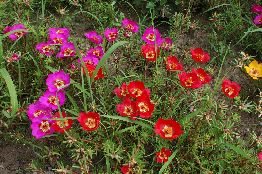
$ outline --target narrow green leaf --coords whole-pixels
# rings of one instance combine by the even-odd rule
[[[116,43],[110,47],[104,55],[102,59],[101,59],[96,67],[95,71],[93,72],[91,81],[92,83],[97,74],[99,69],[105,64],[107,60],[114,51],[119,47],[123,45],[129,43],[126,41],[120,41]]]
[[[13,82],[10,75],[6,69],[5,68],[1,68],[3,69],[0,69],[0,74],[5,81],[7,85],[8,90],[10,95],[10,100],[12,108],[12,112],[11,116],[14,117],[16,112],[18,111],[18,104],[17,95],[14,83]]]
[[[234,145],[227,143],[223,143],[223,145],[231,149],[237,153],[238,154],[245,158],[251,160],[249,161],[253,161],[251,157],[249,156],[251,155],[249,155],[242,149]]]

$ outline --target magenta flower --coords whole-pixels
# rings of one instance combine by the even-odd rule
[[[48,88],[48,89],[50,92],[54,92],[65,89],[66,88],[70,85],[70,75],[65,73],[63,70],[59,70],[61,71],[57,71],[53,73],[49,74],[46,80],[46,84]]]
[[[42,42],[42,43],[37,44],[36,46],[36,50],[37,50],[42,54],[46,55],[47,56],[52,56],[50,55],[54,54],[54,49],[53,49],[51,44],[49,42],[47,43]]]
[[[62,35],[66,38],[68,38],[70,36],[70,32],[68,28],[49,28],[49,36],[54,35]]]
[[[106,37],[109,42],[113,42],[117,39],[118,35],[118,29],[116,28],[106,28],[104,32],[105,37]]]
[[[139,25],[134,21],[130,20],[126,18],[125,17],[122,21],[122,26],[124,29],[129,31],[133,33],[137,33],[139,30]]]
[[[102,58],[104,54],[103,47],[102,46],[99,46],[92,48],[87,51],[87,55],[92,56],[93,56],[100,59],[101,58]]]
[[[91,65],[95,65],[96,66],[98,64],[99,60],[98,58],[93,56],[87,55],[84,57],[82,57],[83,62],[85,62],[87,64]],[[78,62],[79,63],[81,63],[81,59],[79,57]]]
[[[70,34],[70,33],[69,29],[65,28],[49,28],[49,39],[52,44],[56,44],[59,45],[66,43]]]
[[[60,106],[64,105],[64,104],[66,100],[65,92],[61,91],[57,92],[51,92],[47,90],[39,99],[40,102],[44,105],[54,110],[57,109],[58,109],[58,103]]]
[[[41,119],[36,119],[32,120],[32,123],[30,127],[31,127],[32,131],[32,135],[37,139],[39,139],[47,135],[49,135],[53,133],[54,132],[54,128],[53,130],[52,125],[54,121],[50,120],[49,119],[48,117],[44,117]]]
[[[168,37],[163,39],[163,44],[162,42],[161,48],[168,51],[172,48],[172,39]]]
[[[68,42],[64,43],[62,46],[61,44],[60,51],[56,56],[56,57],[61,58],[66,58],[75,56],[76,52],[75,49],[74,44],[70,42]]]
[[[27,112],[28,118],[31,120],[37,119],[45,117],[50,117],[51,119],[51,109],[44,105],[38,101],[34,103],[29,105]]]
[[[253,19],[254,24],[260,26],[258,25],[262,25],[262,14],[261,14],[257,16],[256,16],[254,20]]]
[[[146,42],[148,44],[155,44],[155,42],[158,46],[162,46],[161,45],[163,42],[163,38],[162,40],[160,32],[156,29],[156,28],[150,27],[146,29],[142,37],[142,40]]]
[[[254,13],[261,14],[262,12],[262,6],[258,5],[259,4],[254,4],[251,9],[252,12]]]
[[[259,151],[258,156],[259,161],[262,161],[262,152],[260,152]]]
[[[96,44],[101,44],[103,41],[103,37],[96,32],[97,31],[92,31],[88,32],[84,34],[86,38],[90,40],[92,42]]]
[[[3,32],[4,34],[15,30],[25,30],[23,31],[18,31],[13,33],[8,36],[12,41],[14,41],[27,34],[27,30],[23,24],[16,24],[12,26],[8,26],[4,28]]]

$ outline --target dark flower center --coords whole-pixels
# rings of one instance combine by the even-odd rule
[[[55,105],[57,105],[57,104],[59,101],[58,97],[57,99],[56,96],[50,96],[48,99],[48,103]]]
[[[155,41],[155,35],[153,33],[149,33],[151,34],[148,34],[146,38],[151,41]]]

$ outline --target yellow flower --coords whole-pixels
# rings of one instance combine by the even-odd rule
[[[259,63],[255,60],[254,60],[247,66],[245,66],[245,69],[248,74],[254,79],[256,80],[260,77],[262,77],[262,63]]]

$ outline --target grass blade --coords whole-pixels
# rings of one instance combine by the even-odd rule
[[[115,50],[119,47],[123,45],[129,43],[126,41],[120,41],[116,43],[109,48],[105,54],[102,59],[101,59],[96,67],[95,71],[93,73],[91,81],[92,83],[97,74],[99,69],[103,66],[104,66],[104,65],[106,61]]]
[[[12,108],[12,115],[10,116],[14,117],[16,112],[18,111],[18,104],[17,95],[14,83],[13,82],[10,75],[6,69],[5,68],[1,68],[3,69],[0,69],[0,74],[5,81],[6,84],[10,95],[10,100]]]

